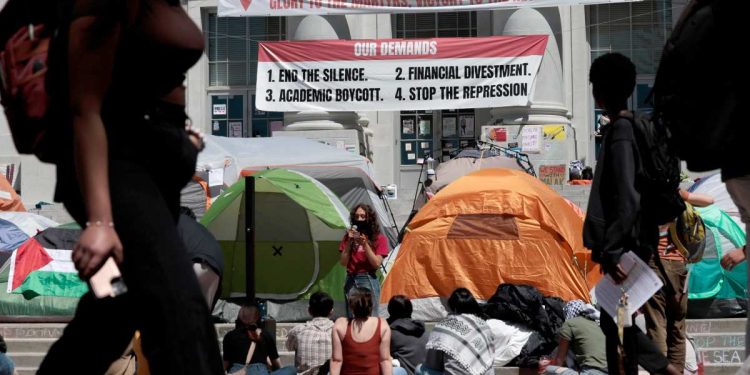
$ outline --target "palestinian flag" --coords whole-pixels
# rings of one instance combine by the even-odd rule
[[[88,285],[79,278],[71,258],[73,246],[77,241],[80,234],[79,230],[56,228],[49,228],[23,243],[13,254],[10,260],[10,272],[8,280],[8,293],[21,294],[28,298],[39,296],[80,297],[88,291]]]

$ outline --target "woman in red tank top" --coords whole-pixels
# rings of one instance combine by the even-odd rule
[[[351,290],[348,300],[350,309],[353,313],[354,319],[340,318],[336,321],[332,335],[333,349],[330,370],[331,375],[392,375],[392,361],[390,353],[390,327],[380,317],[370,317],[373,307],[372,294],[368,288],[356,287]]]

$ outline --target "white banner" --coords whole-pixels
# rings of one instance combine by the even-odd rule
[[[256,107],[265,111],[307,111],[428,110],[514,106],[527,106],[548,38],[544,35],[526,36],[502,36],[471,38],[450,38],[395,40],[345,40],[290,42],[265,42],[260,44],[256,91]]]
[[[433,12],[489,10],[528,7],[552,7],[574,5],[583,5],[634,2],[641,0],[219,0],[218,17],[265,16],[291,16],[317,14],[356,14],[379,13],[410,13]]]

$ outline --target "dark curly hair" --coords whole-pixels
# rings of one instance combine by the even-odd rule
[[[636,70],[635,66],[630,59],[623,55],[618,53],[607,53],[597,58],[592,62],[589,73],[589,80],[592,84],[593,88],[593,95],[595,99],[605,106],[615,104],[626,101],[632,94],[636,83]]]
[[[371,206],[366,204],[359,204],[354,207],[350,213],[350,222],[353,223],[355,222],[355,214],[358,209],[362,208],[366,213],[369,224],[369,228],[359,228],[359,231],[367,234],[370,241],[371,240],[375,240],[381,232],[377,214]]]

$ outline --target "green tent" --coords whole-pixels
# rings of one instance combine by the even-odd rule
[[[255,174],[251,177],[254,182],[255,260],[255,291],[257,297],[281,301],[288,301],[305,299],[314,292],[320,290],[326,291],[336,300],[343,300],[344,268],[339,265],[338,245],[349,223],[348,211],[335,194],[315,179],[299,172],[282,169],[270,169]],[[220,195],[203,217],[201,221],[220,242],[225,256],[226,269],[222,284],[222,298],[239,297],[244,296],[246,289],[245,256],[247,251],[245,237],[246,181],[241,179]]]
[[[718,318],[742,315],[746,311],[747,285],[747,262],[742,262],[730,271],[723,269],[720,264],[720,260],[726,252],[744,246],[745,242],[745,234],[741,227],[725,212],[714,205],[704,208],[697,208],[707,228],[707,243],[703,259],[699,262],[691,265],[689,282],[688,286],[690,306],[688,310],[691,318]]]

